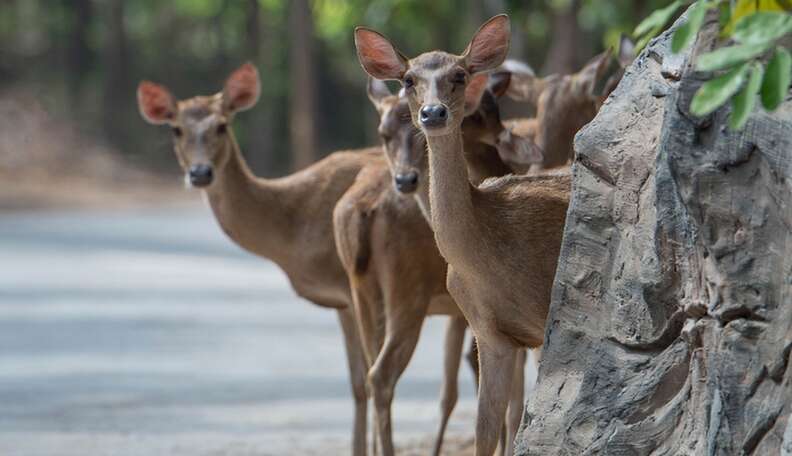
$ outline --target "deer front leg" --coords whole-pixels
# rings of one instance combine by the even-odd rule
[[[369,373],[369,383],[374,402],[378,438],[383,456],[393,456],[395,452],[392,437],[391,407],[396,383],[406,368],[413,354],[418,341],[425,313],[425,304],[422,311],[415,312],[405,308],[395,309],[389,313],[387,318],[385,342],[379,355]],[[392,309],[392,305],[387,308]]]
[[[479,333],[477,337],[480,365],[480,385],[478,397],[478,412],[476,429],[475,456],[492,456],[498,443],[504,424],[505,414],[509,399],[514,372],[517,349],[511,342],[495,334]]]
[[[467,321],[462,317],[450,317],[446,328],[444,352],[444,373],[443,384],[441,392],[441,419],[433,453],[434,456],[439,456],[441,452],[444,436],[450,416],[458,400],[458,376],[467,325]]]
[[[352,456],[366,456],[367,422],[367,409],[366,376],[367,366],[358,333],[354,317],[350,309],[340,309],[338,314],[345,343],[355,408],[352,442]]]
[[[504,448],[506,456],[512,456],[514,452],[514,442],[522,417],[524,406],[525,363],[526,363],[527,350],[522,348],[517,351],[515,358],[515,365],[510,397],[506,419],[506,440]]]

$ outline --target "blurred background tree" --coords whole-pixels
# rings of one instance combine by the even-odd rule
[[[167,84],[179,98],[218,91],[227,73],[247,59],[258,65],[262,75],[264,91],[257,108],[240,116],[234,128],[255,171],[264,176],[280,175],[338,149],[376,144],[375,116],[364,93],[365,77],[355,58],[351,32],[355,25],[366,24],[384,32],[409,55],[436,48],[461,52],[475,28],[487,18],[504,11],[511,15],[513,32],[512,57],[525,60],[541,74],[572,72],[596,53],[617,42],[621,32],[630,32],[644,16],[670,0],[370,0],[57,0],[0,0],[0,97],[22,91],[33,93],[49,114],[73,123],[81,133],[97,137],[128,162],[160,172],[176,172],[167,131],[155,135],[136,112],[135,91],[138,80],[148,79]]]

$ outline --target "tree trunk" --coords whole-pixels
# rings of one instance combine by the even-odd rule
[[[314,49],[313,22],[311,8],[308,0],[292,0],[289,4],[290,67],[290,79],[291,83],[290,98],[290,132],[293,169],[299,169],[304,168],[316,159],[315,120],[316,86],[313,53]]]
[[[91,0],[73,0],[66,3],[66,7],[70,9],[73,16],[70,25],[67,55],[67,71],[69,95],[74,103],[79,103],[82,99],[82,90],[86,75],[90,73],[93,62],[94,55],[88,43],[88,38],[94,15],[94,10]]]
[[[122,113],[127,112],[120,107],[129,101],[128,93],[133,93],[129,78],[129,51],[124,21],[124,0],[111,0],[105,3],[106,39],[104,46],[104,59],[105,77],[103,95],[103,126],[106,136],[113,142],[117,144],[126,144],[127,130],[124,124],[127,119]]]
[[[792,101],[788,100],[773,115],[757,109],[742,132],[727,129],[727,107],[702,120],[688,113],[689,100],[703,81],[690,67],[691,58],[716,46],[716,20],[710,20],[692,50],[676,56],[670,53],[670,33],[666,33],[641,54],[595,120],[579,134],[576,143],[575,182],[553,296],[538,386],[526,409],[516,453],[520,455],[680,455],[792,455],[792,390],[787,366],[792,344],[792,185]]]
[[[567,74],[575,72],[583,62],[583,58],[589,55],[586,48],[586,42],[583,38],[583,33],[578,23],[577,16],[581,8],[582,0],[572,0],[565,10],[557,12],[553,19],[551,46],[542,69],[542,74]]]
[[[242,117],[246,123],[246,131],[251,132],[248,139],[248,147],[242,150],[251,151],[246,154],[246,159],[254,171],[259,175],[273,172],[275,160],[273,142],[274,133],[272,100],[269,93],[270,85],[264,84],[262,88],[261,100],[257,106]],[[272,69],[271,52],[271,40],[269,36],[265,37],[262,26],[262,14],[259,0],[248,0],[245,7],[246,23],[246,46],[248,57],[257,64],[263,75]]]

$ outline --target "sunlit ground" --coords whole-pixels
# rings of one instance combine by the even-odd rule
[[[0,220],[0,455],[224,455],[347,454],[352,411],[342,340],[334,314],[295,297],[282,273],[272,264],[241,251],[221,235],[207,208],[46,213],[3,213]],[[444,318],[428,320],[414,359],[400,383],[394,409],[397,445],[413,447],[418,442],[430,442],[437,424]],[[460,400],[448,434],[457,441],[472,438],[474,410],[472,376],[463,364]]]

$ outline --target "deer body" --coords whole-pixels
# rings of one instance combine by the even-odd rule
[[[347,270],[361,334],[370,367],[369,381],[374,400],[379,442],[385,456],[394,452],[390,411],[395,385],[411,358],[425,315],[442,314],[450,316],[446,337],[440,425],[433,454],[440,455],[445,427],[458,398],[457,381],[463,342],[467,323],[446,288],[446,263],[438,251],[433,234],[417,203],[420,198],[407,197],[404,193],[428,194],[427,183],[425,141],[419,131],[412,125],[406,100],[392,95],[380,81],[369,82],[369,96],[380,114],[379,132],[383,139],[385,155],[381,161],[370,163],[358,175],[356,182],[339,201],[334,212],[334,222],[339,255]],[[486,75],[469,94],[472,114],[465,121],[464,129],[468,153],[465,162],[474,181],[478,183],[487,176],[509,174],[512,170],[502,162],[495,148],[483,141],[492,142],[503,130],[492,93],[483,91],[487,80]],[[519,147],[520,138],[512,138],[507,147]],[[478,359],[473,359],[474,372],[478,372]],[[495,84],[495,90],[506,89],[502,84]],[[521,395],[518,408],[522,410]]]
[[[222,92],[213,96],[193,98],[177,102],[165,87],[148,82],[141,83],[138,90],[138,100],[142,116],[151,123],[168,125],[172,128],[177,157],[191,184],[204,190],[209,204],[221,228],[236,243],[250,252],[272,260],[285,272],[297,294],[320,306],[337,309],[347,352],[355,409],[352,449],[355,456],[364,456],[366,452],[366,430],[367,398],[365,388],[366,365],[352,309],[352,299],[345,271],[337,255],[332,227],[332,211],[337,201],[352,184],[361,169],[381,156],[380,148],[351,152],[338,152],[297,173],[279,179],[264,179],[254,176],[246,164],[229,125],[235,114],[253,106],[257,100],[260,87],[258,73],[252,65],[246,64],[234,72],[228,79]]]
[[[272,260],[284,271],[298,295],[321,306],[343,309],[350,305],[351,297],[344,269],[340,263],[329,226],[333,207],[354,181],[360,169],[383,153],[378,147],[359,151],[337,152],[307,168],[287,177],[278,179],[263,179],[253,176],[245,164],[238,149],[234,152],[234,158],[228,161],[224,169],[218,170],[217,184],[206,190],[210,207],[223,230],[233,241],[250,252]]]
[[[510,34],[507,16],[497,16],[481,26],[462,57],[435,50],[408,61],[383,35],[359,27],[354,35],[361,65],[375,78],[400,80],[405,88],[413,121],[426,135],[429,153],[431,223],[439,250],[448,263],[447,287],[472,327],[478,342],[481,373],[476,432],[476,456],[491,456],[494,452],[514,379],[514,366],[521,348],[541,346],[569,197],[570,176],[509,176],[486,182],[477,188],[471,185],[463,157],[462,124],[462,93],[474,75],[496,68],[506,57]]]

